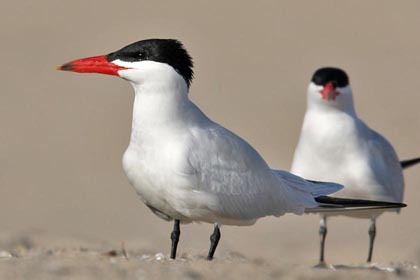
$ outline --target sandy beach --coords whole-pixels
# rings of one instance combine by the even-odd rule
[[[330,220],[326,248],[326,259],[331,269],[315,269],[319,251],[318,217],[314,215],[273,217],[261,219],[252,227],[222,227],[222,237],[213,262],[205,261],[213,225],[195,224],[182,226],[178,260],[168,259],[172,225],[156,217],[140,201],[123,173],[121,159],[130,137],[133,93],[130,84],[114,77],[95,75],[77,75],[56,71],[55,67],[73,59],[108,53],[137,40],[149,38],[176,38],[182,41],[195,60],[195,77],[190,90],[191,99],[212,119],[236,133],[253,145],[272,168],[289,170],[306,106],[306,88],[314,70],[324,66],[336,66],[345,69],[349,75],[359,116],[391,142],[402,160],[420,156],[420,119],[418,115],[420,100],[420,38],[417,33],[420,22],[420,3],[416,1],[280,1],[266,1],[262,3],[185,1],[165,2],[130,0],[105,4],[99,0],[60,2],[47,0],[40,2],[6,2],[0,12],[1,55],[0,80],[0,279],[331,279],[420,279],[420,203],[420,166],[405,170],[405,203],[409,204],[399,215],[388,213],[378,220],[373,267],[366,267],[369,221],[346,218],[334,218]]]
[[[253,277],[260,279],[280,279],[284,277],[289,279],[417,279],[420,275],[419,263],[420,252],[418,248],[411,253],[392,256],[391,252],[387,253],[388,258],[383,256],[379,258],[385,260],[368,265],[357,259],[365,256],[360,251],[355,252],[351,249],[356,246],[340,246],[339,241],[334,247],[343,254],[329,252],[329,259],[339,259],[343,261],[331,263],[327,269],[314,268],[315,260],[315,246],[288,245],[287,241],[295,242],[286,236],[279,241],[264,242],[256,237],[248,236],[253,243],[259,243],[261,247],[242,248],[234,246],[230,240],[239,237],[226,234],[230,239],[222,245],[214,261],[210,262],[205,259],[206,253],[204,248],[200,250],[187,245],[187,249],[181,249],[176,260],[171,260],[166,250],[157,243],[151,244],[141,240],[134,240],[117,242],[103,241],[96,239],[71,238],[53,236],[37,231],[29,231],[2,237],[0,245],[8,250],[0,250],[0,279],[171,279],[246,279]],[[241,239],[246,239],[248,234],[242,234]],[[188,238],[192,238],[186,228]],[[384,250],[378,250],[382,255]],[[203,238],[199,238],[205,245]],[[273,233],[268,230],[266,234]]]

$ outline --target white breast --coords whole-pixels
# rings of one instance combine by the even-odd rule
[[[394,186],[390,186],[391,182],[382,182],[378,179],[381,175],[377,174],[379,170],[372,163],[372,149],[371,132],[369,128],[356,117],[347,113],[338,111],[329,113],[314,110],[306,113],[301,135],[295,153],[291,171],[296,174],[312,180],[331,181],[342,184],[346,187],[334,195],[351,198],[393,201],[400,201],[401,198],[392,191],[393,188],[402,188],[402,182]]]

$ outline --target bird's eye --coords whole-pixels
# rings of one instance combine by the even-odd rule
[[[137,52],[136,54],[137,58],[142,59],[140,60],[146,59],[146,56],[144,52]]]

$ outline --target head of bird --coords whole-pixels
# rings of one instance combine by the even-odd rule
[[[351,109],[353,106],[352,92],[347,74],[342,70],[338,68],[329,67],[325,67],[317,70],[312,77],[307,90],[308,106],[312,108],[333,109],[344,110]]]
[[[192,59],[180,41],[172,39],[149,39],[136,42],[124,47],[117,51],[104,55],[90,57],[74,60],[56,68],[60,70],[84,73],[97,73],[118,76],[128,81],[137,86],[143,85],[161,87],[166,83],[189,87],[193,78],[193,64]]]

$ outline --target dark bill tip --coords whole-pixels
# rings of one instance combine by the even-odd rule
[[[60,66],[56,67],[56,70],[68,71],[72,71],[73,69],[73,65],[71,63],[68,63],[64,64]]]

